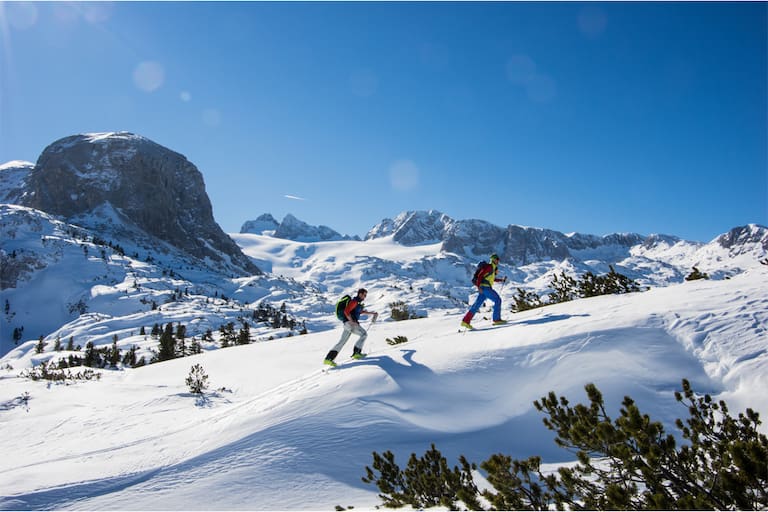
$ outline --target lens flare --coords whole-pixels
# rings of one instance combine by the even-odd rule
[[[133,73],[133,80],[136,87],[145,92],[153,92],[163,85],[165,78],[164,67],[160,64],[153,61],[145,61],[138,64]]]

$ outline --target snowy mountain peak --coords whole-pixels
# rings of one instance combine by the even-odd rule
[[[33,168],[35,164],[31,162],[20,160],[14,160],[4,163],[6,164],[0,164],[0,172],[7,171],[5,170],[12,169],[26,168],[30,169]]]
[[[26,192],[17,202],[87,227],[103,228],[104,222],[98,212],[106,206],[113,209],[122,220],[111,227],[117,232],[134,233],[137,229],[200,260],[206,260],[240,274],[252,274],[260,271],[214,221],[211,206],[200,171],[183,156],[144,137],[127,132],[111,132],[74,135],[57,140],[45,149],[25,181]]]
[[[244,223],[240,229],[240,233],[245,234],[268,235],[273,235],[279,226],[279,223],[270,213],[260,215],[256,220],[249,220]]]
[[[248,234],[269,235],[277,238],[306,243],[328,241],[353,240],[359,239],[356,237],[350,237],[346,235],[342,235],[336,231],[326,226],[312,226],[290,214],[286,215],[281,223],[277,222],[272,215],[267,213],[260,216],[255,220],[245,222],[242,227],[240,233]]]
[[[394,219],[384,219],[367,233],[365,240],[393,236],[394,241],[406,246],[412,246],[430,244],[444,240],[447,232],[456,221],[441,212],[434,210],[427,211],[409,211],[401,213]]]
[[[714,242],[725,248],[730,250],[732,255],[744,254],[754,252],[760,253],[768,251],[768,227],[756,224],[749,224],[744,226],[733,228],[728,232],[716,238]]]
[[[16,160],[0,165],[0,203],[17,203],[25,192],[27,178],[34,168],[35,164],[30,162]]]
[[[675,246],[684,246],[678,250],[689,254],[698,250],[703,244],[684,241],[677,237],[657,234],[646,236],[635,233],[614,233],[603,236],[575,233],[566,234],[549,229],[523,226],[512,224],[502,227],[477,219],[455,220],[438,211],[406,211],[391,219],[384,219],[367,233],[366,240],[390,237],[400,245],[411,247],[440,243],[442,252],[469,259],[486,258],[493,253],[499,254],[503,263],[517,267],[538,263],[571,261],[577,263],[604,261],[618,262],[638,252],[657,255]],[[751,225],[725,235],[721,245],[734,244],[739,247],[765,239],[760,226]],[[765,246],[759,251],[747,250],[755,253],[766,252]]]

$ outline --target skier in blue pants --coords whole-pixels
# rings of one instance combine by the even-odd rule
[[[501,298],[498,294],[492,287],[494,282],[506,282],[506,277],[497,279],[496,275],[498,268],[499,258],[497,254],[491,254],[490,263],[485,273],[479,275],[478,296],[476,300],[462,320],[461,325],[467,329],[473,329],[470,321],[487,299],[493,301],[493,325],[499,325],[507,322],[501,319]]]

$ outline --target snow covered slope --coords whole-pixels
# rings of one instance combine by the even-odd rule
[[[0,509],[171,510],[329,510],[339,505],[371,510],[378,502],[376,489],[360,481],[373,451],[392,450],[403,465],[411,452],[422,454],[433,442],[453,464],[460,453],[478,463],[497,451],[519,457],[541,454],[548,463],[568,462],[573,457],[557,448],[531,403],[551,390],[575,402],[584,400],[583,385],[594,381],[603,392],[610,410],[615,413],[624,394],[634,397],[644,411],[674,431],[673,420],[687,414],[672,398],[683,377],[691,381],[695,389],[727,400],[733,413],[751,407],[768,416],[768,266],[757,266],[731,279],[688,282],[634,294],[586,299],[511,315],[509,325],[470,333],[457,333],[458,315],[376,324],[370,328],[369,357],[360,361],[344,360],[341,367],[324,373],[320,361],[339,335],[339,329],[209,352],[132,370],[102,371],[101,380],[60,386],[20,379],[17,371],[50,354],[37,354],[27,345],[1,359],[0,386]],[[210,377],[210,390],[202,401],[189,393],[183,379],[198,362]],[[104,320],[104,332],[119,330],[121,319]],[[385,339],[404,335],[408,342],[390,346]],[[488,314],[482,311],[476,324],[486,326]],[[284,245],[271,250],[292,251]]]
[[[0,356],[25,342],[34,344],[42,336],[50,351],[57,337],[64,343],[74,336],[74,344],[83,347],[90,342],[97,346],[111,344],[116,335],[122,350],[136,345],[148,361],[152,350],[157,348],[157,340],[138,335],[141,328],[151,329],[153,324],[182,323],[187,327],[188,335],[200,338],[208,330],[217,331],[221,325],[250,317],[258,303],[284,300],[292,295],[306,295],[309,288],[271,276],[260,275],[237,279],[225,273],[217,273],[172,246],[153,244],[154,252],[138,241],[142,234],[116,242],[102,238],[100,233],[63,222],[38,210],[15,205],[0,204],[2,248],[0,254],[0,295],[4,309],[0,315]],[[254,341],[262,337],[288,335],[287,329],[276,330],[254,325],[252,333]],[[253,308],[246,309],[242,303],[253,304]],[[203,348],[212,348],[218,345],[213,343]],[[105,210],[102,220],[109,215]]]

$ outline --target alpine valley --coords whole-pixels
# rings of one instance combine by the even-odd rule
[[[544,429],[529,403],[554,387],[577,394],[584,382],[600,380],[604,370],[625,371],[624,357],[649,368],[624,380],[611,373],[612,397],[636,392],[673,426],[671,390],[679,384],[678,369],[695,377],[705,390],[749,401],[767,381],[768,228],[754,223],[736,227],[707,243],[687,241],[671,235],[623,233],[599,236],[515,225],[499,226],[477,219],[456,220],[438,211],[406,211],[378,223],[363,237],[341,234],[330,227],[310,225],[288,214],[282,221],[256,211],[238,233],[224,233],[215,221],[201,172],[185,157],[134,133],[117,132],[74,135],[51,143],[34,163],[15,161],[0,166],[0,380],[4,380],[0,406],[3,459],[0,476],[0,508],[169,509],[327,509],[340,502],[373,508],[376,492],[358,481],[371,450],[422,451],[438,437],[449,453],[489,454],[491,441]],[[32,428],[23,423],[55,403],[42,386],[20,377],[20,372],[82,353],[86,346],[133,357],[100,366],[101,381],[70,384],[65,401],[74,407],[97,386],[142,390],[135,402],[121,401],[127,426],[117,434],[106,418],[119,412],[99,408],[68,426],[64,411]],[[373,376],[370,359],[345,371],[319,376],[322,356],[337,339],[339,324],[333,313],[337,298],[364,285],[369,291],[366,308],[381,313],[369,339],[370,351],[394,351]],[[518,313],[509,310],[519,289],[548,297],[554,276],[604,275],[612,269],[636,282],[643,292],[585,299]],[[469,281],[476,263],[493,253],[500,254],[500,273],[509,280],[498,287],[510,327],[463,335],[456,330],[475,293]],[[202,405],[184,394],[184,375],[194,361],[232,378]],[[285,472],[265,478],[270,461],[304,460],[329,435],[339,459],[321,449],[307,475],[321,473],[316,485],[300,485]],[[210,491],[220,485],[208,476],[197,492],[188,487],[175,497],[162,493],[164,479],[187,478],[206,463],[236,487],[230,494]],[[145,458],[129,449],[152,433],[140,434],[145,411],[158,412],[145,428],[179,438],[168,452],[146,443]],[[318,388],[337,396],[322,406],[339,408],[339,424],[330,418],[305,425],[297,418],[315,418],[307,393]],[[143,365],[159,359],[158,329],[172,325],[178,344],[176,359]],[[55,449],[45,456],[47,440],[61,445],[64,433],[91,439],[93,450]],[[388,396],[365,399],[352,415],[341,400],[355,401],[361,385],[388,389]],[[247,460],[232,464],[236,450],[258,461],[247,489],[236,490]],[[382,339],[404,334],[424,350],[386,349]],[[369,436],[340,440],[359,426],[352,417],[370,426]],[[204,432],[171,428],[170,412]],[[402,323],[390,318],[390,312],[404,305],[414,319]],[[568,460],[562,453],[533,443],[551,462]],[[596,362],[559,367],[579,354]],[[271,414],[264,424],[249,423],[235,408],[255,418]],[[114,456],[114,464],[89,466],[87,460]],[[476,416],[463,418],[458,405],[471,403]],[[710,279],[686,282],[694,267]],[[113,435],[126,437],[117,444],[93,440]],[[527,443],[518,436],[508,449],[521,451]],[[429,351],[429,344],[444,344],[445,353]],[[385,423],[397,428],[397,434],[386,437]],[[303,442],[288,442],[292,427]],[[244,355],[251,362],[247,370],[238,366]],[[31,429],[39,437],[21,442]],[[28,388],[34,400],[19,399]],[[448,354],[464,362],[447,364]],[[183,401],[195,414],[185,417]],[[547,371],[534,370],[547,360]]]

